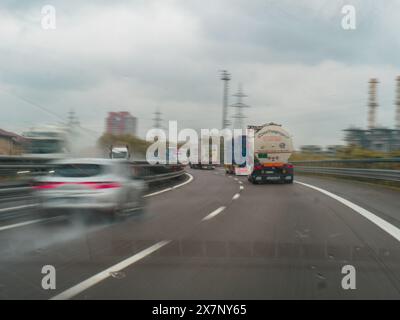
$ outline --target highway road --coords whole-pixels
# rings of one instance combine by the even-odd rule
[[[342,180],[297,176],[294,184],[251,185],[244,177],[227,176],[221,169],[207,171],[187,169],[193,180],[176,188],[148,196],[146,212],[136,214],[126,220],[112,223],[93,219],[83,221],[79,216],[71,219],[62,214],[48,220],[36,215],[34,206],[17,208],[25,203],[14,203],[12,213],[5,208],[0,209],[0,215],[7,216],[0,222],[0,299],[248,299],[400,299],[400,219],[399,200],[400,192],[382,187]],[[41,270],[44,265],[53,265],[56,270],[56,290],[44,290],[41,285],[42,277]],[[344,290],[341,285],[344,275],[341,271],[344,265],[353,265],[356,271],[356,289]]]

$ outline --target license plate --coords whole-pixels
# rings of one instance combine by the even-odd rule
[[[273,171],[264,171],[265,174],[272,174],[275,172]]]
[[[260,177],[256,177],[255,181],[256,180],[257,181],[261,181],[263,179]]]
[[[266,177],[267,180],[280,180],[280,178],[278,177]]]
[[[79,201],[79,199],[78,198],[68,197],[61,197],[57,198],[54,198],[49,201],[51,201],[57,203],[63,204],[71,202],[69,203],[75,203]]]

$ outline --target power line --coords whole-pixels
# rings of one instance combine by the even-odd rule
[[[3,88],[0,88],[1,91],[22,101],[43,111],[46,113],[51,115],[59,119],[64,124],[68,124],[71,119],[71,110],[69,113],[68,121],[63,117],[56,113],[48,109],[40,104],[33,101],[29,99],[12,92]],[[93,134],[94,134],[98,135],[99,133],[95,131],[81,126],[79,121],[75,115],[73,120],[75,125],[84,130]],[[72,113],[74,114],[73,110]]]
[[[236,112],[235,113],[232,117],[234,120],[234,129],[242,129],[244,124],[243,123],[243,119],[247,117],[243,114],[243,109],[245,108],[249,108],[250,106],[243,103],[243,98],[248,96],[243,93],[242,86],[243,85],[239,84],[237,93],[232,96],[238,97],[237,98],[237,102],[235,103],[230,106],[236,108]]]
[[[45,107],[31,100],[21,96],[8,90],[6,90],[3,88],[0,89],[0,90],[7,94],[8,94],[35,107],[57,118],[63,120],[61,121],[65,121],[65,119],[56,113],[55,113],[51,111]]]
[[[159,129],[163,128],[162,127],[161,122],[162,124],[162,116],[161,118],[162,113],[157,109],[153,114],[154,114],[154,118],[151,120],[155,121],[153,123],[153,127]]]

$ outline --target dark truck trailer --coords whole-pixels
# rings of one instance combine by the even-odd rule
[[[252,172],[248,177],[248,180],[254,184],[258,184],[272,182],[293,183],[294,175],[294,170],[293,165],[289,163],[283,164],[271,164],[266,166],[264,165],[255,165]]]

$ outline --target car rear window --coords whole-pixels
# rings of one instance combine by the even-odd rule
[[[54,170],[54,175],[56,176],[69,177],[87,177],[94,176],[98,175],[103,172],[103,169],[101,165],[93,164],[65,164],[57,166]]]

